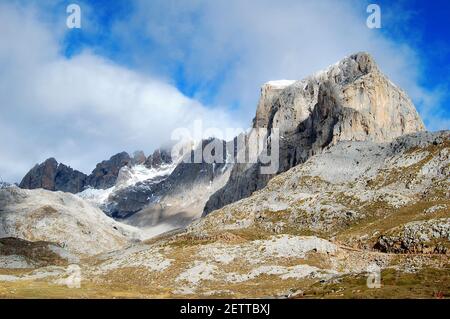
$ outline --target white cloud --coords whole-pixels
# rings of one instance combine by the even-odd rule
[[[62,162],[87,172],[94,168],[95,163],[123,150],[143,149],[148,152],[170,140],[171,131],[178,127],[189,127],[195,119],[202,119],[208,126],[224,128],[236,125],[223,110],[204,107],[198,102],[183,95],[174,86],[159,79],[128,70],[90,52],[85,52],[68,60],[59,54],[59,38],[55,37],[47,26],[38,21],[32,10],[1,4],[0,9],[0,28],[5,35],[0,40],[0,63],[2,71],[0,78],[0,108],[2,115],[0,119],[0,177],[12,181],[18,181],[32,165],[51,156]]]

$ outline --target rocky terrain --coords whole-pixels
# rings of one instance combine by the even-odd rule
[[[142,151],[135,152],[131,158],[126,151],[115,155],[108,160],[100,162],[89,176],[74,170],[63,164],[58,164],[56,160],[52,158],[30,170],[21,182],[20,187],[24,189],[44,189],[52,191],[61,191],[73,193],[97,207],[109,216],[121,220],[127,224],[137,226],[148,231],[149,236],[168,230],[180,227],[184,227],[197,218],[201,217],[204,206],[211,195],[225,185],[228,179],[233,163],[227,163],[227,158],[234,156],[227,153],[227,142],[214,139],[199,141],[198,146],[180,158],[173,159],[171,153],[165,148],[156,149],[148,158]],[[208,163],[202,160],[198,163],[188,163],[186,159],[194,157],[193,153],[202,152],[215,143],[222,146],[223,159],[218,163]]]
[[[67,266],[71,263],[75,263],[79,262],[78,256],[70,253],[59,245],[50,242],[40,241],[33,241],[33,242],[11,237],[0,238],[0,268],[5,269],[31,269],[52,266]]]
[[[238,155],[224,152],[224,163],[186,163],[182,159],[172,159],[166,152],[157,151],[147,158],[140,152],[117,161],[99,164],[94,175],[105,181],[76,195],[40,189],[24,190],[12,185],[4,185],[0,190],[0,297],[67,297],[208,298],[212,297],[341,298],[429,298],[450,296],[450,131],[426,132],[410,99],[383,75],[368,54],[360,53],[351,56],[324,71],[300,81],[274,81],[264,84],[253,127],[280,128],[280,167],[277,174],[265,175],[260,172],[261,164],[234,164],[230,160]],[[80,284],[75,287],[66,280],[74,278],[74,268]],[[204,140],[195,148],[202,150],[213,140]],[[43,167],[36,175],[48,176]]]
[[[98,253],[122,248],[129,244],[130,240],[139,239],[139,231],[132,227],[121,224],[106,216],[102,211],[75,195],[68,193],[47,191],[42,189],[36,190],[26,190],[13,186],[0,189],[0,238],[11,237],[23,239],[30,241],[45,241],[54,243],[73,253],[84,255],[93,255]]]
[[[448,296],[450,290],[448,248],[450,244],[449,230],[450,131],[434,133],[419,133],[402,136],[389,143],[340,142],[305,162],[272,179],[267,186],[245,199],[224,207],[193,223],[187,228],[165,234],[143,242],[131,244],[127,248],[81,259],[82,284],[80,289],[70,289],[57,283],[67,276],[64,266],[44,267],[16,270],[14,280],[9,277],[0,291],[7,295],[10,290],[28,282],[42,293],[48,293],[52,296],[179,297],[323,297],[433,297],[439,295]],[[380,288],[369,288],[366,283],[380,274]],[[40,280],[28,278],[39,274]]]

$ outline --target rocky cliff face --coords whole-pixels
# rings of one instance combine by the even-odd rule
[[[220,209],[200,221],[194,229],[249,229],[253,227],[275,233],[286,231],[303,232],[332,237],[340,233],[339,242],[365,249],[373,248],[376,243],[386,251],[398,240],[398,251],[415,252],[414,245],[419,243],[433,245],[433,241],[439,239],[450,241],[448,221],[439,220],[449,217],[450,183],[450,130],[435,133],[421,132],[402,136],[391,142],[381,143],[354,141],[343,141],[326,148],[323,152],[312,157],[305,162],[271,179],[267,186],[248,197]]]
[[[287,81],[277,82],[270,82],[262,87],[260,100],[253,124],[253,128],[279,129],[280,137],[279,159],[280,163],[278,173],[283,172],[305,161],[313,155],[321,152],[326,147],[345,140],[382,142],[391,140],[405,134],[425,130],[424,125],[411,101],[403,91],[397,87],[381,72],[371,56],[364,52],[349,56],[326,70],[296,82]],[[255,191],[264,187],[274,175],[260,175],[260,162],[252,165],[238,164],[233,168],[230,178],[226,186],[213,195],[207,203],[204,210],[205,214],[250,195]]]
[[[122,152],[113,156],[108,160],[102,162],[98,164],[91,174],[87,179],[87,184],[95,188],[100,189],[104,189],[112,187],[116,183],[117,177],[121,168],[128,165],[132,164],[132,159],[127,152]]]
[[[74,193],[80,192],[86,184],[87,176],[84,174],[56,161],[54,158],[50,158],[41,164],[37,165],[27,173],[21,182],[19,187],[26,189],[42,188],[47,190],[56,191],[60,191]]]
[[[146,159],[145,153],[142,151],[135,151],[133,154],[132,161],[132,165],[141,165],[145,163]]]

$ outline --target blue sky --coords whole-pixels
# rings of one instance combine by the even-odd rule
[[[84,0],[80,1],[52,0],[12,0],[0,2],[0,28],[4,31],[0,43],[0,107],[3,115],[0,119],[0,132],[9,138],[1,141],[4,150],[0,155],[0,177],[17,182],[30,167],[50,156],[88,173],[97,162],[123,150],[130,152],[141,149],[148,153],[169,139],[174,128],[189,127],[197,118],[217,128],[247,128],[254,115],[261,85],[269,80],[284,79],[300,79],[358,51],[367,51],[373,55],[382,70],[412,98],[429,130],[448,129],[450,125],[449,99],[450,75],[450,28],[447,21],[450,16],[450,2],[445,0],[427,1],[413,0],[387,1],[283,0],[279,1],[259,0],[177,0]],[[72,3],[80,4],[82,16],[82,28],[69,30],[66,26],[66,6]],[[365,22],[368,15],[366,8],[370,2],[381,6],[382,29],[368,29]]]
[[[448,92],[450,88],[450,25],[448,20],[450,15],[450,2],[445,0],[426,1],[420,0],[412,0],[395,2],[386,0],[379,2],[382,8],[386,8],[392,12],[387,17],[386,21],[387,25],[381,30],[388,37],[395,41],[404,42],[414,49],[417,54],[420,58],[422,64],[421,69],[422,74],[420,84],[429,89],[440,88],[447,93],[441,104],[442,115],[449,119],[450,115],[450,109]]]

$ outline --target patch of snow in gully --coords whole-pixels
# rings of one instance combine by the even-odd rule
[[[115,186],[107,189],[102,189],[88,188],[76,195],[99,207],[100,207],[106,204],[110,195],[121,189],[128,187],[147,180],[159,177],[168,176],[173,171],[176,166],[176,162],[169,165],[163,165],[159,168],[148,168],[143,165],[135,165],[130,168],[125,166],[121,168],[117,181]]]

